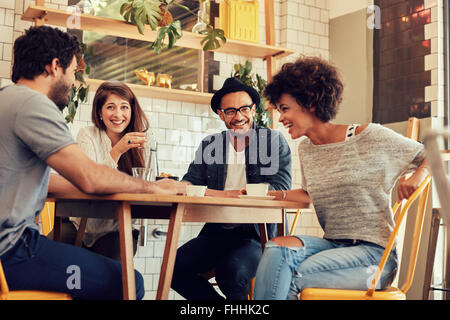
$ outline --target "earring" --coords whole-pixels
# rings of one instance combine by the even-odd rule
[[[103,121],[103,119],[101,115],[100,117],[100,121]]]

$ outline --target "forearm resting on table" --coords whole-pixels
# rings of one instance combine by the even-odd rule
[[[57,174],[52,173],[50,176],[48,191],[50,193],[68,193],[72,192],[81,191],[71,183],[68,180],[61,176]]]
[[[67,183],[69,182],[80,190],[86,193],[92,193],[103,194],[123,192],[135,193],[138,192],[152,192],[158,189],[155,185],[132,177],[126,174],[121,172],[96,163],[87,157],[77,144],[73,144],[59,150],[47,158],[46,162],[63,177],[68,181],[52,177],[51,186],[49,190],[56,188],[60,190],[74,191]]]
[[[308,207],[311,202],[311,200],[307,192],[302,189],[295,189],[293,190],[285,190],[286,195],[284,199],[283,198],[283,191],[281,190],[273,190],[268,192],[269,195],[277,197],[275,199],[275,200],[279,200],[292,201],[305,203],[303,204]]]

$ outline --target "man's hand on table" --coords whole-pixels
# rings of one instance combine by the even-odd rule
[[[184,182],[176,181],[172,179],[162,179],[152,183],[152,188],[151,193],[163,194],[176,195],[184,195],[186,190],[186,185],[189,183]]]

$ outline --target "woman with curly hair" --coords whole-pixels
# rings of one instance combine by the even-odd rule
[[[405,199],[416,189],[429,173],[426,163],[423,145],[378,124],[344,125],[332,123],[342,100],[343,84],[336,68],[320,58],[312,57],[301,57],[294,63],[286,63],[265,90],[265,95],[280,114],[279,120],[288,130],[293,139],[303,137],[299,144],[299,157],[302,174],[302,189],[268,192],[280,199],[309,201],[313,203],[320,224],[324,231],[324,238],[303,235],[274,238],[268,242],[257,270],[254,299],[296,299],[304,288],[319,287],[363,290],[368,288],[375,269],[379,262],[394,225],[391,203],[391,192],[398,179],[408,173],[413,173],[410,178],[400,182],[398,189],[398,199]],[[386,288],[392,281],[397,271],[397,255],[393,250],[381,275],[380,288]]]

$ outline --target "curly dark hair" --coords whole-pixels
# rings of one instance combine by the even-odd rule
[[[337,69],[328,62],[318,57],[301,57],[293,63],[285,63],[279,72],[274,76],[272,81],[266,87],[264,94],[273,106],[277,104],[284,93],[291,95],[301,107],[308,109],[315,108],[315,116],[324,122],[328,122],[336,116],[339,105],[342,101],[343,85],[341,78]]]
[[[45,66],[51,63],[54,58],[58,58],[61,66],[65,71],[72,61],[74,56],[81,57],[81,50],[79,42],[75,36],[61,30],[47,26],[40,26],[38,27],[32,27],[25,31],[25,34],[16,39],[14,46],[14,60],[12,72],[12,80],[15,84],[21,78],[29,79],[31,80],[45,71]]]

